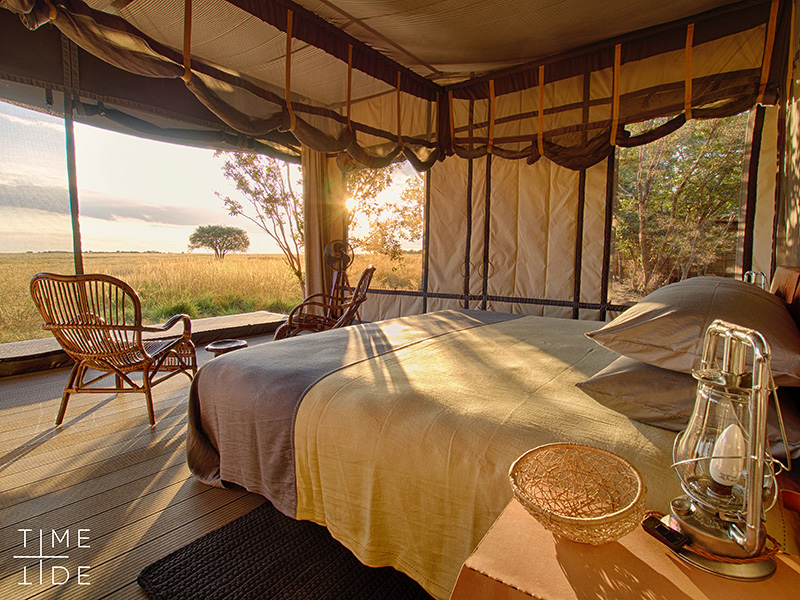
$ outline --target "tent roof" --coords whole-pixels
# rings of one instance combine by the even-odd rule
[[[358,49],[377,51],[361,66],[371,77],[355,76],[353,98],[363,98],[395,88],[394,73],[401,69],[442,86],[546,58],[721,8],[751,4],[726,0],[619,0],[611,3],[594,0],[438,0],[274,0],[265,3],[248,0],[208,0],[194,3],[192,19],[192,55],[283,90],[285,70],[285,10],[295,13],[293,52],[292,90],[299,95],[328,106],[344,102],[342,81],[343,63],[347,61],[342,45],[350,43]],[[183,47],[184,0],[87,0],[89,7],[120,16],[150,37],[176,50]],[[389,71],[382,83],[374,80]]]
[[[693,15],[732,3],[728,0],[675,0],[668,2],[653,0],[620,0],[613,2],[593,0],[443,0],[436,2],[428,0],[298,0],[297,4],[307,9],[352,37],[374,48],[387,57],[422,76],[433,80],[450,82],[470,76],[535,61],[580,47]]]
[[[443,93],[462,99],[486,99],[539,85],[532,68],[545,64],[559,66],[548,73],[548,81],[563,77],[565,61],[580,55],[584,72],[612,67],[614,43],[638,39],[636,57],[672,49],[667,42],[682,45],[685,25],[713,16],[740,15],[733,30],[740,31],[749,7],[768,13],[770,2],[711,0],[618,0],[612,3],[595,0],[294,0],[195,0],[191,15],[190,41],[192,68],[191,97],[179,81],[185,59],[184,0],[62,0],[51,4],[42,0],[7,0],[2,5],[21,15],[37,41],[50,37],[49,43],[15,42],[25,34],[0,35],[0,84],[0,97],[16,101],[32,95],[18,86],[29,83],[57,91],[63,89],[59,36],[47,22],[57,13],[56,28],[79,47],[81,75],[70,84],[80,98],[125,113],[110,126],[135,131],[128,114],[144,121],[138,134],[166,138],[174,135],[165,121],[193,131],[190,143],[261,148],[263,143],[296,157],[300,149],[294,137],[317,150],[339,152],[346,148],[363,163],[371,162],[363,151],[396,136],[401,149],[409,145],[442,146],[445,131]],[[21,28],[0,14],[0,33]],[[367,136],[354,151],[349,121],[353,111],[353,134]],[[221,141],[192,130],[225,132],[229,137]],[[714,36],[712,26],[696,34],[696,44]],[[401,93],[403,102],[390,115],[391,96]],[[377,150],[378,161],[393,159],[393,151]],[[286,110],[285,97],[290,94],[295,114]],[[290,63],[286,50],[291,17]],[[429,153],[416,153],[421,166]],[[404,145],[400,134],[415,138]],[[133,73],[113,74],[120,67]],[[87,56],[97,55],[112,66]],[[294,136],[280,131],[293,128]],[[493,78],[491,93],[486,78]],[[143,80],[155,76],[157,84]]]

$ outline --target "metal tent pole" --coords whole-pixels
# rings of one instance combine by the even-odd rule
[[[74,137],[73,106],[73,90],[78,89],[79,80],[78,47],[62,34],[61,38],[62,52],[62,66],[64,82],[64,117],[66,140],[66,154],[68,177],[68,185],[72,226],[73,250],[75,273],[79,275],[84,273],[79,218],[79,208]]]
[[[72,98],[72,94],[69,89],[65,89],[64,96],[64,116],[66,139],[66,153],[68,176],[68,182],[72,227],[73,249],[75,273],[79,275],[84,273],[82,254],[79,214],[79,209],[76,167]]]

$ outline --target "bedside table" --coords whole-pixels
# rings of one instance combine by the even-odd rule
[[[555,535],[543,528],[516,500],[512,500],[462,567],[450,600],[522,600],[534,598],[538,600],[643,600],[738,600],[742,599],[771,600],[800,597],[800,558],[783,554],[777,556],[777,570],[771,578],[758,582],[733,581],[701,571],[685,563],[639,527],[618,541],[597,546],[573,542]]]

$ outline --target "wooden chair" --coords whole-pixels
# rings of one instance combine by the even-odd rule
[[[107,275],[63,275],[40,273],[31,280],[31,295],[45,322],[43,328],[52,332],[64,350],[75,362],[63,392],[62,401],[56,421],[56,427],[62,423],[70,394],[81,392],[101,393],[134,391],[145,394],[151,427],[155,423],[151,387],[179,373],[185,373],[191,381],[197,370],[195,347],[191,339],[191,320],[184,314],[175,315],[162,325],[146,326],[142,324],[141,302],[137,293],[125,282]],[[155,334],[163,334],[179,323],[184,323],[181,337],[164,338]],[[116,386],[95,388],[94,384],[111,375],[115,376]],[[86,376],[90,369],[99,372],[86,381]],[[131,376],[141,372],[141,383],[137,383]]]
[[[370,264],[362,273],[356,286],[350,295],[343,298],[323,293],[314,294],[307,297],[290,311],[287,321],[275,331],[274,340],[292,337],[304,331],[317,332],[330,329],[334,329],[350,325],[358,319],[358,310],[366,299],[370,283],[376,268]]]

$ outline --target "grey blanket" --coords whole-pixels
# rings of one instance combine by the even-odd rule
[[[406,317],[297,337],[243,349],[215,358],[200,369],[191,386],[189,402],[189,422],[187,436],[187,461],[194,476],[206,484],[220,486],[231,483],[263,495],[285,514],[294,518],[297,506],[294,452],[294,419],[306,391],[327,375],[345,367],[444,334],[520,317],[512,314],[480,311],[444,311],[419,317]]]

